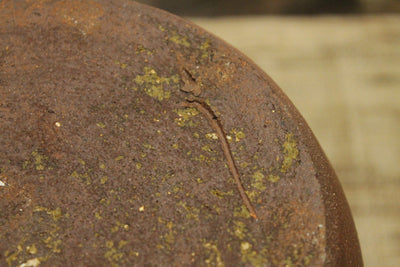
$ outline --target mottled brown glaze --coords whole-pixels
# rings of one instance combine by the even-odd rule
[[[153,265],[274,266],[295,265],[362,266],[362,259],[353,220],[339,181],[314,136],[299,113],[275,83],[252,62],[242,54],[219,39],[187,21],[162,11],[128,1],[43,1],[1,1],[0,6],[0,198],[0,265],[63,266],[80,264],[90,266],[109,265],[134,266]],[[194,97],[212,111],[211,119],[194,105],[181,105]],[[225,152],[229,148],[245,194],[239,194],[237,181],[232,176],[232,161]],[[224,146],[215,130],[213,120],[217,121],[229,144]],[[247,207],[254,207],[258,220],[251,216]],[[244,205],[245,195],[252,205]]]

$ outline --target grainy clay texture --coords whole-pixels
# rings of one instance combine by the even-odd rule
[[[298,112],[271,79],[242,54],[193,24],[163,12],[127,1],[4,1],[0,2],[0,198],[0,265],[11,266],[109,266],[177,265],[222,266],[362,265],[360,249],[352,218],[343,192],[334,172],[310,130]],[[206,116],[196,108],[181,105],[194,96],[211,109],[222,126],[246,193],[257,214],[258,220],[251,217],[239,193],[219,138]]]

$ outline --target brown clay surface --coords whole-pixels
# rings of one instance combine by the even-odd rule
[[[23,264],[64,265],[172,265],[323,265],[362,264],[357,238],[348,205],[335,175],[314,137],[302,118],[276,85],[258,68],[244,56],[221,41],[190,23],[166,13],[130,2],[120,1],[45,1],[23,2],[3,1],[0,5],[1,70],[0,79],[0,173],[2,184],[0,188],[0,264],[14,266]],[[181,104],[189,96],[190,86],[218,117],[224,129],[245,190],[259,217],[258,222],[250,216],[239,194],[220,143],[207,118],[195,108],[184,108]]]

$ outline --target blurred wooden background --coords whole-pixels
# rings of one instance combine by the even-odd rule
[[[250,57],[276,81],[307,120],[332,163],[342,183],[353,213],[361,244],[365,266],[400,266],[400,15],[383,15],[375,16],[262,17],[250,17],[193,18],[192,21],[227,41]]]
[[[268,14],[283,15],[300,15],[323,14],[347,14],[396,13],[400,12],[400,0],[295,0],[297,1],[289,0],[214,0],[135,0],[140,2],[155,6],[181,16],[210,16],[233,15],[264,15]]]

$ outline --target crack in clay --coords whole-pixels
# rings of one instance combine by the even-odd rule
[[[258,220],[257,214],[247,195],[240,179],[240,176],[238,171],[234,160],[232,154],[230,147],[222,126],[221,122],[209,106],[203,101],[196,99],[189,99],[181,103],[181,106],[189,108],[195,108],[204,115],[209,122],[216,133],[220,141],[222,149],[229,166],[230,171],[234,178],[241,197],[251,216],[257,220]]]

